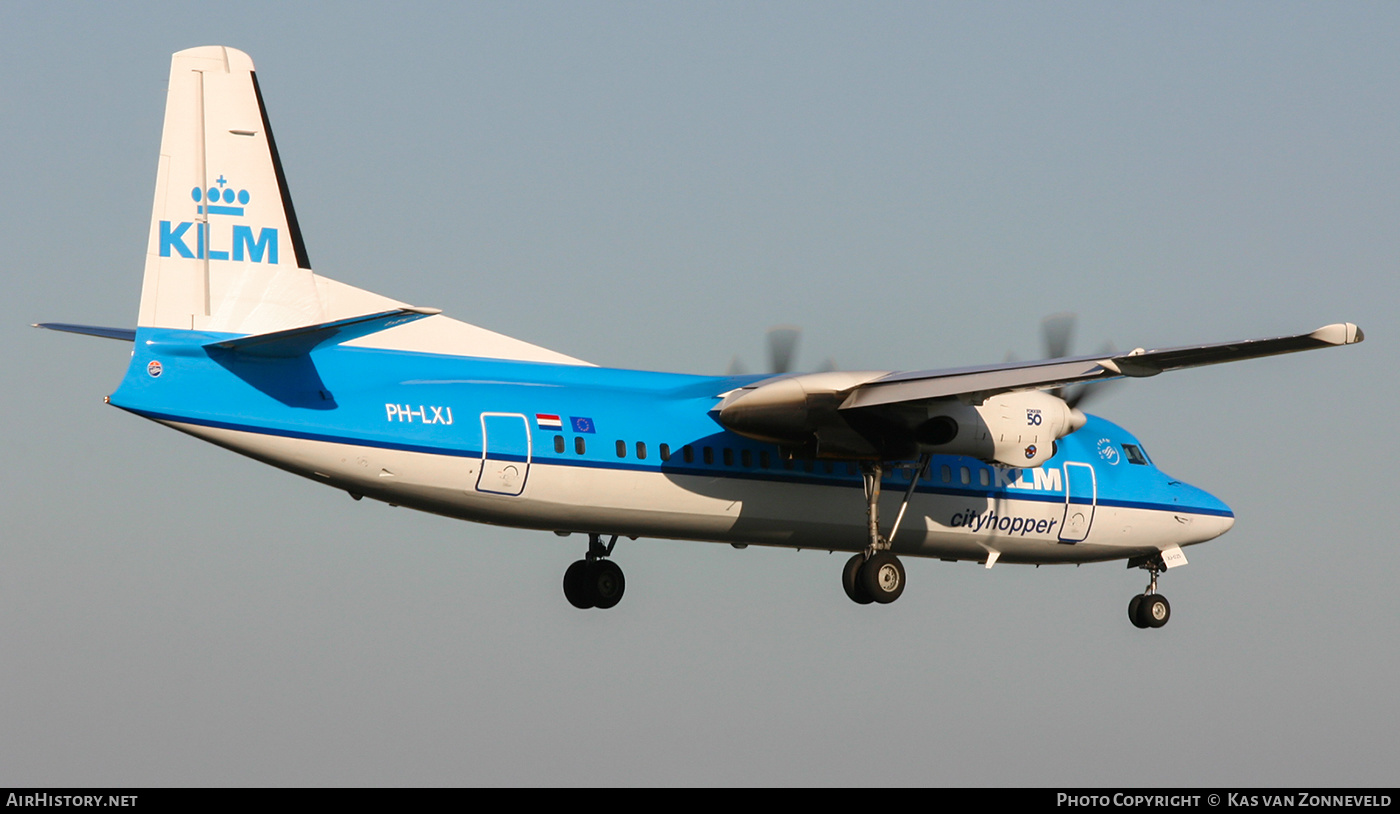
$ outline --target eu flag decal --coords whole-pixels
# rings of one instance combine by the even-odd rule
[[[573,431],[576,433],[595,433],[595,425],[592,419],[588,417],[579,417],[575,416],[570,418]]]

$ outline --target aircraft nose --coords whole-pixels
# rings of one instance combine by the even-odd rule
[[[1201,541],[1212,539],[1229,531],[1235,523],[1235,515],[1228,505],[1218,498],[1202,489],[1183,483],[1177,483],[1178,494],[1177,502],[1180,507],[1194,517],[1192,536]]]
[[[1232,528],[1235,523],[1235,518],[1233,513],[1225,516],[1212,517],[1209,524],[1215,527],[1213,537],[1217,537],[1224,534]]]

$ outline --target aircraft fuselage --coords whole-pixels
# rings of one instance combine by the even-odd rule
[[[110,400],[114,405],[321,483],[364,497],[466,520],[537,529],[860,552],[868,545],[862,479],[855,462],[786,458],[782,449],[726,431],[714,418],[722,394],[762,377],[713,377],[451,356],[333,345],[293,358],[262,358],[204,348],[225,335],[142,327],[127,376]],[[1083,428],[1059,440],[1054,458],[1035,468],[1012,469],[961,456],[935,455],[910,488],[918,462],[886,468],[880,505],[886,534],[907,494],[908,506],[891,546],[901,555],[1012,563],[1088,562],[1142,556],[1215,538],[1234,524],[1229,507],[1203,491],[1172,479],[1152,465],[1136,438],[1110,422],[1092,416]]]

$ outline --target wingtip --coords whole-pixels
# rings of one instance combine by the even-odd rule
[[[1310,334],[1313,338],[1325,343],[1335,345],[1343,345],[1361,343],[1364,339],[1364,332],[1356,325],[1352,323],[1335,323],[1320,328]]]

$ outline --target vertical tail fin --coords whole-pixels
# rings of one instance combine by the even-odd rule
[[[251,60],[244,52],[222,46],[206,46],[181,51],[173,55],[138,327],[245,334],[267,334],[377,314],[405,307],[404,303],[312,273]],[[583,365],[581,360],[437,314],[353,340],[350,344],[419,352]]]
[[[207,46],[181,51],[173,55],[138,326],[250,333],[264,332],[323,321],[326,315],[302,240],[250,58],[244,52],[221,46]]]

